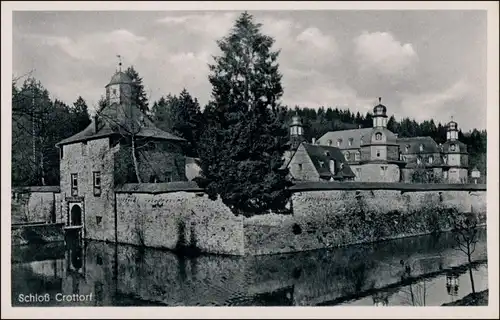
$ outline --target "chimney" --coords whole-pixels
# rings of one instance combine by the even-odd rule
[[[97,133],[99,128],[98,123],[98,117],[97,113],[94,117],[95,131],[95,133]]]
[[[316,138],[312,138],[312,144],[316,144]]]

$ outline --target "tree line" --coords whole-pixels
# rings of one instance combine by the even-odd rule
[[[132,65],[125,71],[133,81],[132,100],[159,128],[184,138],[188,141],[187,156],[198,158],[203,174],[197,181],[206,191],[212,199],[219,197],[237,214],[253,214],[283,207],[287,201],[287,170],[282,168],[284,151],[288,148],[288,125],[293,114],[297,113],[303,117],[307,141],[319,137],[329,131],[372,126],[372,114],[353,113],[349,110],[330,107],[315,109],[302,106],[283,106],[279,101],[283,94],[278,60],[280,51],[273,49],[274,39],[261,33],[261,24],[254,21],[252,15],[245,12],[239,16],[226,36],[216,42],[222,52],[209,66],[210,72],[208,79],[212,87],[212,97],[202,110],[198,100],[185,89],[178,94],[167,93],[155,101],[150,101],[141,77]],[[14,80],[12,87],[13,132],[12,145],[12,185],[59,185],[59,157],[55,143],[84,129],[90,122],[89,106],[81,96],[70,106],[57,99],[52,100],[48,91],[35,78],[29,77],[21,86]],[[387,127],[401,137],[430,136],[440,144],[446,140],[446,126],[429,119],[420,123],[408,118],[397,121],[391,116]],[[469,146],[471,165],[477,165],[485,174],[486,131],[474,130],[468,133],[459,132],[460,140]],[[94,109],[98,112],[107,105],[103,95]]]

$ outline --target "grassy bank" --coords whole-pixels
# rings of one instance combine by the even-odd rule
[[[443,304],[442,306],[487,306],[488,304],[488,294],[489,290],[487,288],[486,290],[479,292],[475,294],[472,293],[459,300],[452,302]]]

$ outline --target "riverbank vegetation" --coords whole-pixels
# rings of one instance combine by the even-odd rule
[[[488,303],[489,289],[487,289],[477,293],[472,293],[459,300],[453,302],[447,303],[442,304],[442,306],[488,306]]]

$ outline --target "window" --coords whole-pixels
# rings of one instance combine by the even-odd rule
[[[112,91],[113,95],[116,95],[116,91],[117,92],[115,87],[114,89],[113,87]]]
[[[85,156],[87,155],[87,144],[88,143],[84,142],[80,145],[82,145],[82,155]]]
[[[424,151],[424,146],[421,144],[419,147],[419,149],[421,152]]]
[[[76,173],[72,173],[74,174],[71,174],[71,195],[73,196],[77,196],[78,194],[78,175]]]
[[[431,156],[429,156],[428,161],[429,164],[432,164],[433,162],[433,157]]]
[[[168,182],[172,182],[172,174],[173,173],[169,172],[167,174],[166,172],[165,181]]]
[[[349,152],[345,152],[345,154],[344,155],[346,160],[350,160],[350,153]]]
[[[102,216],[96,216],[96,224],[97,226],[101,226],[102,220]]]
[[[329,163],[330,171],[332,174],[336,174],[336,171],[335,160],[330,160]]]
[[[375,139],[378,140],[382,140],[382,134],[379,132],[375,134]]]
[[[360,159],[360,152],[356,152],[355,155],[355,161],[359,161]]]
[[[301,171],[302,171],[302,165],[300,162],[298,165],[298,170]]]
[[[100,196],[101,194],[101,175],[99,171],[95,171],[94,173],[93,171],[93,190],[94,196]]]
[[[340,147],[342,142],[342,139],[338,139],[337,142],[337,146]]]
[[[381,171],[380,172],[382,176],[385,175],[386,169],[387,171],[387,166],[381,166]]]
[[[456,147],[455,144],[451,144],[450,146],[450,150],[453,151],[455,151]]]
[[[332,145],[332,140],[328,140],[328,145],[332,146],[330,145]]]
[[[407,144],[405,147],[405,152],[408,153],[410,148],[409,144],[408,146]]]
[[[353,140],[353,138],[349,138],[348,142],[349,146],[352,146]]]
[[[421,159],[419,156],[417,159],[417,164],[421,164]]]
[[[380,157],[380,150],[377,150],[376,153],[376,157]]]

